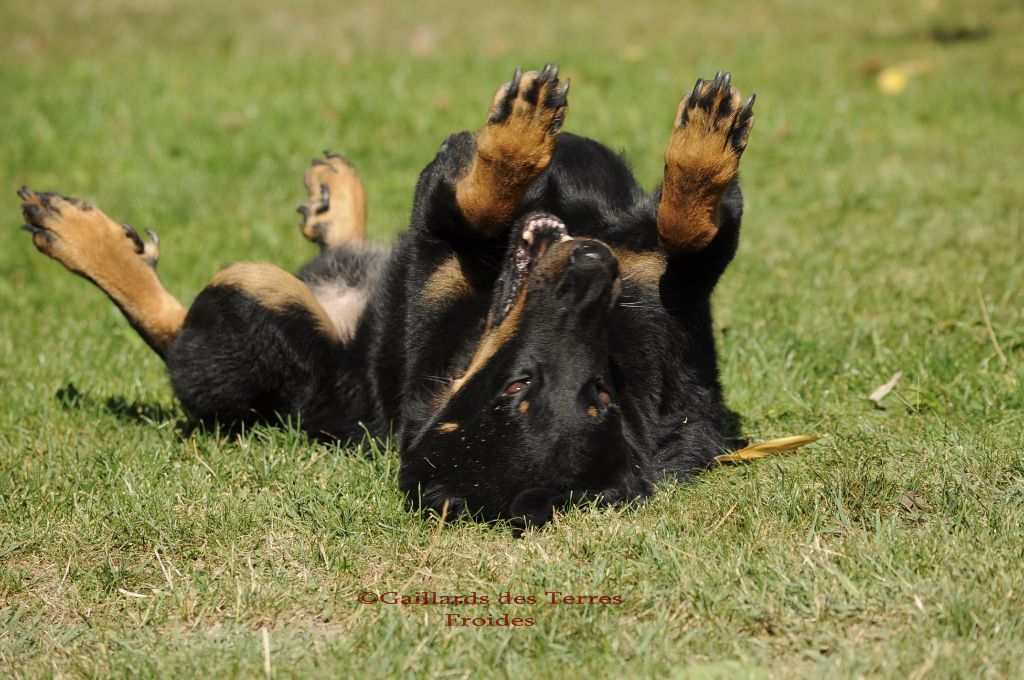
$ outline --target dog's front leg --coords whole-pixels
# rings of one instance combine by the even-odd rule
[[[479,235],[490,238],[500,235],[516,215],[524,196],[534,182],[548,166],[566,114],[569,83],[558,81],[558,66],[547,65],[542,71],[521,73],[518,68],[512,80],[497,89],[484,129],[475,138],[475,154],[455,184],[455,197],[458,208],[464,218]]]
[[[665,159],[664,185],[657,211],[657,223],[660,246],[669,256],[694,254],[708,247],[715,239],[725,220],[721,206],[728,190],[736,183],[740,158],[745,148],[753,122],[753,95],[744,106],[739,92],[731,86],[729,73],[719,73],[712,81],[698,80],[692,91],[680,103]]]

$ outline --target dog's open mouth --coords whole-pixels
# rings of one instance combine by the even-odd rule
[[[516,301],[531,271],[553,245],[571,239],[564,223],[553,215],[545,213],[533,213],[521,221],[524,225],[509,252],[503,277],[501,304],[493,323],[500,323],[507,315]]]

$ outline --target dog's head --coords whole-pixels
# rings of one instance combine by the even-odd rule
[[[581,499],[606,503],[645,495],[651,491],[643,460],[624,427],[620,405],[622,382],[609,356],[609,318],[621,290],[617,259],[605,245],[595,240],[570,238],[564,224],[553,216],[533,213],[515,226],[504,270],[497,284],[484,333],[464,374],[455,380],[436,416],[403,447],[400,483],[414,504],[440,511],[447,503],[449,516],[465,510],[483,519],[514,518],[539,526],[549,519],[553,509]]]

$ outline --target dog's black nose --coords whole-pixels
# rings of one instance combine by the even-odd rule
[[[594,241],[583,241],[571,252],[569,260],[570,267],[578,269],[607,268],[610,263],[614,262],[614,258],[608,248],[602,244]]]
[[[564,279],[565,285],[572,289],[577,302],[585,305],[589,302],[599,303],[602,307],[607,305],[606,296],[612,292],[613,284],[620,272],[617,259],[607,246],[597,241],[584,240],[577,244],[569,255]]]

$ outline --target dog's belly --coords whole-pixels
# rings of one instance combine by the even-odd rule
[[[351,287],[342,282],[319,282],[310,286],[314,296],[334,325],[341,340],[346,341],[354,335],[360,318],[368,302],[368,291],[364,288]]]

